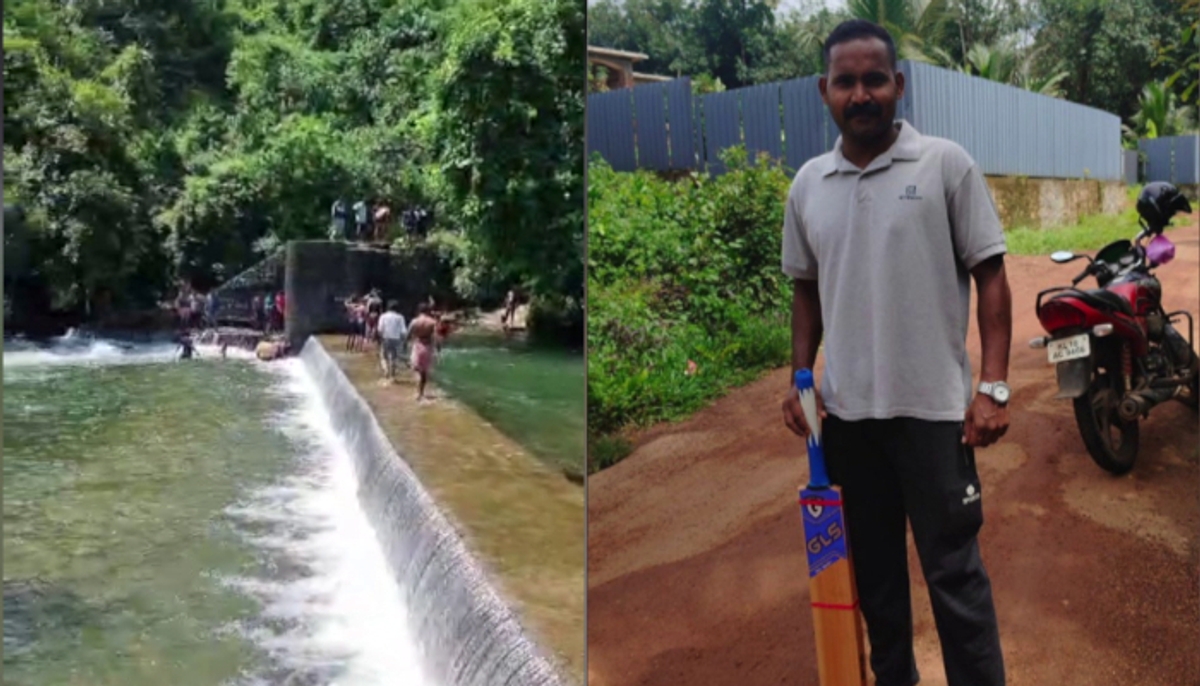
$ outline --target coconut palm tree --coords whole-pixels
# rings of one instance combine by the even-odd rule
[[[1179,105],[1174,93],[1162,83],[1152,82],[1144,85],[1139,101],[1139,109],[1130,119],[1134,126],[1125,128],[1127,135],[1132,134],[1139,138],[1152,138],[1179,135],[1188,133],[1195,129],[1194,107]]]
[[[964,64],[957,67],[960,71],[991,80],[1016,86],[1033,92],[1052,97],[1061,97],[1060,83],[1069,75],[1064,69],[1041,74],[1035,67],[1037,52],[1032,50],[1023,51],[1010,39],[991,45],[976,44],[968,50]]]
[[[881,25],[891,33],[896,43],[898,58],[945,65],[947,58],[944,52],[937,46],[942,45],[953,18],[953,13],[946,0],[848,0],[847,11],[853,18],[868,20]]]

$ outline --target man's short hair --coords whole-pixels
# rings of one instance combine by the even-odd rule
[[[826,39],[823,48],[826,73],[829,71],[831,62],[831,50],[835,45],[853,40],[867,38],[876,38],[884,42],[887,47],[891,68],[895,70],[897,63],[897,55],[894,41],[889,32],[878,24],[863,19],[851,19],[836,26]]]
[[[419,314],[427,314],[431,311],[430,305],[426,302],[421,302],[418,307]]]
[[[388,304],[388,309],[393,312],[398,311],[399,307],[399,303],[395,300],[391,300]]]

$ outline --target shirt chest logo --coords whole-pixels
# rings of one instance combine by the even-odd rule
[[[903,200],[918,201],[922,199],[923,196],[917,195],[917,185],[906,186],[904,194],[900,195],[898,199]]]

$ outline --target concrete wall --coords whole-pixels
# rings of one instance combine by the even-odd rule
[[[359,501],[373,528],[409,611],[411,627],[425,657],[428,673],[444,686],[564,686],[569,683],[523,629],[517,616],[496,590],[491,579],[468,550],[449,519],[436,504],[406,462],[398,456],[367,405],[332,358],[315,338],[308,338],[299,357],[320,390],[322,400],[339,435],[353,460],[359,485]]]
[[[1126,187],[1123,183],[1093,180],[987,176],[987,181],[1005,229],[1024,227],[1045,229],[1076,223],[1081,217],[1092,214],[1119,214],[1124,208],[1126,200]]]
[[[401,255],[390,251],[337,241],[291,241],[287,245],[285,286],[287,339],[297,350],[309,335],[346,330],[347,322],[344,300],[353,295],[365,295],[371,288],[380,288],[385,301],[397,300],[405,317],[411,321],[418,304],[432,295],[441,304],[453,304],[454,296],[448,276],[440,273],[438,261],[432,252],[420,252],[409,255]]]

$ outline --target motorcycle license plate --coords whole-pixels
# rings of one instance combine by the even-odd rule
[[[1080,334],[1066,338],[1050,341],[1047,345],[1049,363],[1054,364],[1090,356],[1090,342],[1088,334]]]

